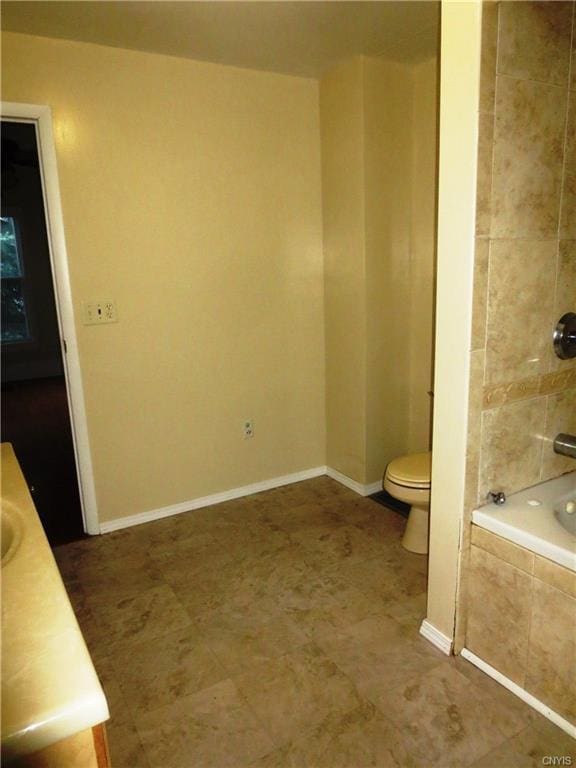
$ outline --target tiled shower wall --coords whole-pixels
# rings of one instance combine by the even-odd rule
[[[576,360],[562,361],[553,354],[551,339],[553,330],[562,313],[576,310],[576,50],[574,30],[575,2],[483,2],[481,85],[480,95],[475,267],[465,520],[463,528],[463,554],[468,550],[471,510],[484,501],[489,489],[511,493],[576,468],[575,460],[553,454],[552,441],[558,432],[576,433]],[[464,554],[458,607],[465,606],[467,562]],[[456,647],[461,647],[465,630],[464,611],[459,610]]]

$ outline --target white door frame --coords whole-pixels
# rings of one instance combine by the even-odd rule
[[[62,354],[79,488],[84,530],[89,534],[100,534],[98,514],[79,356],[75,328],[72,296],[70,282],[54,140],[52,125],[52,114],[49,106],[5,102],[1,102],[1,119],[17,122],[33,123],[36,127],[39,161],[44,200],[48,242],[60,336],[62,344]]]

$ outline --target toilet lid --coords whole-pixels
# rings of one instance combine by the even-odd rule
[[[388,466],[387,471],[387,475],[390,480],[406,485],[421,486],[430,486],[431,478],[431,452],[425,452],[421,453],[406,455],[393,460]]]

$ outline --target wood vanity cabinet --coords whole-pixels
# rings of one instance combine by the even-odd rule
[[[82,731],[34,753],[22,757],[10,764],[10,768],[111,768],[105,728],[103,723],[89,729]]]

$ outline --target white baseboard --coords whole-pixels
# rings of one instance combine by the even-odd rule
[[[450,655],[452,651],[453,640],[441,632],[426,619],[424,619],[420,627],[420,634],[440,650],[447,655]]]
[[[573,738],[576,739],[576,727],[545,704],[539,700],[487,663],[466,648],[463,648],[460,655],[474,665],[491,677],[544,716],[564,731]]]
[[[151,510],[101,523],[100,530],[102,534],[168,517],[178,514],[246,496],[263,491],[321,476],[326,475],[326,467],[321,466],[298,472],[278,477],[199,498],[156,509]]]
[[[326,467],[326,474],[327,476],[354,491],[361,496],[367,496],[382,490],[382,480],[371,484],[363,484],[358,482],[338,471],[330,467]]]
[[[321,466],[248,485],[164,507],[147,511],[101,523],[99,532],[103,534],[124,528],[130,527],[227,501],[239,498],[263,491],[321,476],[326,475],[362,496],[367,496],[382,490],[382,485],[381,481],[368,485],[364,485],[329,467]]]

